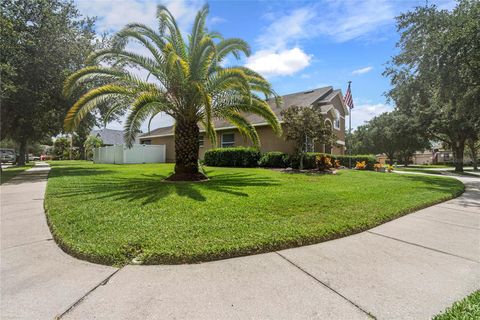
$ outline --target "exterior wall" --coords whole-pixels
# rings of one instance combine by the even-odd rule
[[[160,145],[164,144],[166,147],[166,162],[175,162],[175,147],[173,134],[172,136],[158,137],[142,139],[140,139],[140,143],[143,143],[144,140],[150,140],[152,145]]]

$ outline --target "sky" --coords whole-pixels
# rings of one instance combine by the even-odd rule
[[[327,86],[332,86],[345,92],[348,81],[352,81],[352,93],[355,106],[352,112],[352,129],[377,115],[392,110],[393,106],[388,104],[384,94],[389,88],[389,79],[382,76],[386,64],[398,51],[395,45],[399,38],[395,24],[395,17],[418,6],[424,5],[427,1],[407,0],[341,0],[297,1],[224,1],[208,1],[210,12],[207,22],[208,29],[219,32],[225,37],[238,37],[247,41],[251,46],[252,54],[237,61],[232,57],[227,60],[228,65],[243,65],[251,68],[265,76],[272,84],[275,91],[281,95]],[[188,33],[197,11],[207,2],[203,1],[172,0],[74,0],[83,16],[97,17],[96,33],[114,33],[130,22],[140,22],[153,27],[157,26],[155,17],[156,7],[159,3],[166,5],[176,18],[183,33]],[[152,120],[152,129],[172,124],[173,120],[164,114]],[[456,5],[454,0],[429,0],[428,4],[435,4],[443,9],[451,9]],[[122,123],[111,123],[106,127],[114,129],[122,129]],[[137,45],[131,45],[131,51],[145,52]],[[147,129],[146,123],[142,128],[145,133]],[[146,73],[138,72],[141,77]]]

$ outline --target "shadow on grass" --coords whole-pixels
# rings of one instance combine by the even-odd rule
[[[446,178],[438,178],[438,176],[433,176],[423,175],[417,174],[419,175],[401,175],[402,178],[415,181],[417,182],[421,182],[425,183],[425,188],[432,190],[436,190],[447,194],[450,193],[455,198],[462,194],[465,190],[465,186],[460,180],[444,177]],[[414,188],[411,192],[415,192]],[[444,197],[446,199],[451,197]],[[461,196],[463,197],[459,199],[461,199],[465,196]],[[451,190],[454,189],[454,191]]]
[[[165,182],[166,175],[154,174],[143,174],[139,176],[129,177],[120,177],[112,175],[104,179],[95,179],[73,184],[63,187],[59,190],[51,193],[56,197],[68,197],[76,195],[93,195],[96,199],[115,200],[140,201],[142,205],[145,205],[156,202],[172,194],[175,194],[181,197],[186,197],[198,201],[206,201],[207,199],[202,190],[214,191],[240,197],[249,197],[248,193],[241,191],[246,187],[262,187],[276,185],[279,183],[271,179],[252,174],[242,173],[233,173],[231,174],[221,174],[212,176],[209,181],[201,182]],[[75,171],[71,171],[66,175],[77,175]],[[57,172],[57,176],[62,176],[66,173]],[[80,173],[80,175],[88,175],[85,173]]]
[[[99,175],[112,174],[116,172],[108,169],[103,169],[96,167],[89,168],[83,167],[77,167],[57,166],[52,166],[52,169],[48,177],[52,177],[75,176],[92,176]]]

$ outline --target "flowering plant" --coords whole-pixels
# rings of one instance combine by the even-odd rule
[[[357,160],[356,164],[355,169],[360,170],[365,170],[366,168],[366,163],[365,161],[359,162]]]
[[[379,163],[375,163],[374,166],[374,170],[377,171],[377,172],[382,170],[383,166],[383,165]]]
[[[387,170],[388,172],[392,172],[394,169],[395,168],[391,165],[387,165]]]
[[[340,167],[340,160],[334,160],[334,167],[337,169],[341,168]]]
[[[319,170],[324,171],[329,169],[332,168],[332,160],[330,157],[323,155],[317,155],[315,159],[315,161],[316,165]]]

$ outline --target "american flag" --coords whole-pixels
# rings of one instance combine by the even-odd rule
[[[351,109],[354,107],[353,100],[350,87],[350,83],[349,82],[348,87],[346,93],[344,97],[345,104]]]

